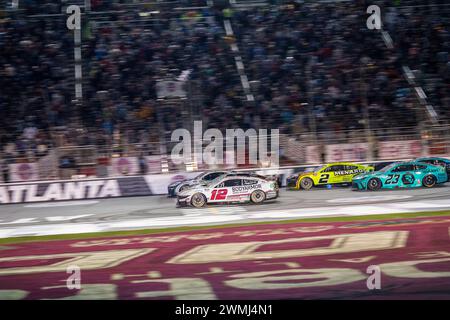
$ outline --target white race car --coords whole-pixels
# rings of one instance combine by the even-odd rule
[[[251,202],[257,204],[264,202],[265,200],[276,199],[279,193],[277,182],[268,180],[263,177],[256,175],[240,174],[228,174],[217,178],[203,185],[198,185],[179,193],[177,204],[179,206],[193,206],[199,208],[211,203]]]

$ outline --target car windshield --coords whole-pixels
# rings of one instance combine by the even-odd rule
[[[307,168],[311,170],[309,171],[318,172],[326,167],[326,165],[321,166],[316,168]],[[306,169],[305,171],[307,171]]]
[[[222,180],[223,176],[224,175],[221,175],[216,178],[210,181],[205,183],[204,185],[210,187],[212,187],[219,183]]]
[[[203,175],[204,177],[205,173],[206,172],[201,172],[199,175],[195,176],[194,180],[195,179],[196,180],[200,180]]]
[[[379,170],[381,172],[386,172],[388,171],[397,165],[397,163],[393,163],[391,164],[386,166]]]

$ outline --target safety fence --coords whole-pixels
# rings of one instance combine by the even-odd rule
[[[0,182],[23,182],[45,180],[117,177],[156,174],[174,174],[206,170],[223,169],[267,168],[308,165],[344,161],[366,162],[413,158],[423,156],[450,156],[450,128],[442,126],[426,128],[419,131],[413,128],[386,129],[375,131],[369,136],[363,131],[322,132],[315,136],[307,135],[279,135],[268,137],[268,140],[279,139],[279,153],[270,154],[269,160],[259,158],[257,163],[251,163],[249,157],[249,137],[243,140],[236,139],[231,150],[227,148],[227,139],[223,138],[222,145],[225,149],[222,155],[224,164],[208,165],[195,160],[205,155],[193,153],[191,158],[177,165],[171,154],[174,147],[180,141],[165,141],[143,144],[66,146],[56,147],[39,156],[26,153],[18,157],[8,153],[0,153],[0,162],[2,166]],[[236,155],[243,150],[245,154],[245,163],[236,162]],[[201,152],[210,144],[211,140],[203,139],[201,145]],[[280,161],[270,161],[278,156]]]

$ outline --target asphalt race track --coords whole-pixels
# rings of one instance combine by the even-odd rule
[[[259,205],[246,204],[212,205],[202,209],[190,208],[176,208],[176,199],[160,196],[122,198],[44,203],[12,204],[0,206],[0,238],[16,236],[76,233],[170,227],[192,225],[207,225],[290,219],[309,217],[338,216],[346,216],[431,211],[450,210],[450,185],[446,184],[430,189],[397,190],[391,191],[367,192],[353,191],[347,188],[319,189],[308,191],[292,191],[282,190],[278,199]]]

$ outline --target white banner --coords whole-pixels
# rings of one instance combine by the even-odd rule
[[[421,140],[406,140],[402,141],[384,141],[378,143],[378,158],[380,159],[387,160],[396,159],[413,158],[417,157],[422,156],[422,151],[423,151],[422,144]],[[423,152],[424,155],[427,153]]]
[[[348,144],[338,144],[326,145],[326,162],[328,163],[332,162],[349,161],[364,161],[367,159],[368,149],[368,143],[350,143]]]
[[[147,168],[147,173],[151,174],[154,173],[160,173],[162,172],[161,157],[162,156],[156,155],[154,156],[146,156]]]
[[[232,150],[228,150],[224,152],[225,164],[224,168],[229,169],[234,168],[236,165],[235,156],[235,152]]]
[[[158,81],[156,85],[156,87],[157,95],[158,99],[165,98],[182,98],[186,97],[186,92],[183,87],[184,82],[180,81]]]
[[[38,180],[39,176],[38,163],[20,163],[16,164],[9,164],[10,181],[15,182],[29,181]]]
[[[111,158],[111,165],[109,168],[109,175],[111,176],[115,176],[134,175],[139,174],[139,163],[137,158],[135,157],[121,157],[117,158]]]
[[[58,177],[58,164],[56,150],[54,149],[49,152],[49,154],[39,159],[38,162],[39,178],[42,180],[50,179],[53,178]]]
[[[311,146],[306,146],[306,163],[320,163],[321,161],[319,150],[318,146],[310,145]]]
[[[170,174],[148,175],[144,176],[149,188],[153,194],[167,194],[169,184],[176,181],[180,181],[194,178],[202,172],[183,172],[185,173]]]

